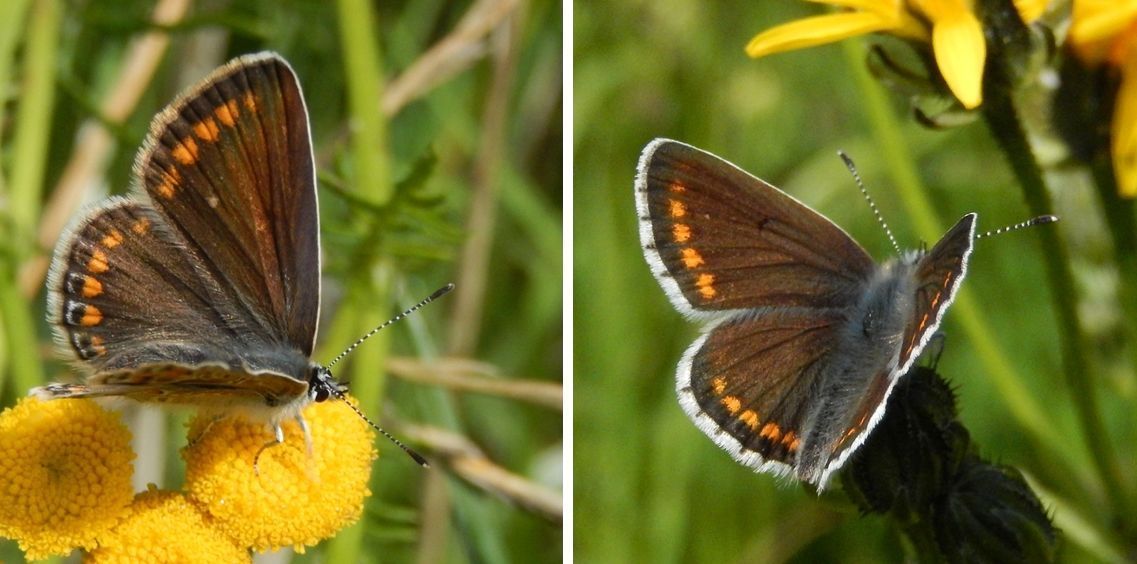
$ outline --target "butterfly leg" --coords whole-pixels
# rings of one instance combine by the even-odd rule
[[[206,436],[216,422],[222,419],[224,417],[216,414],[208,421],[202,431],[190,438],[187,443],[187,448],[193,448],[200,440]]]
[[[283,428],[278,424],[273,424],[274,435],[274,439],[265,443],[258,451],[254,458],[254,462],[253,466],[255,474],[259,476],[259,470],[258,465],[260,456],[269,448],[276,445],[284,443],[284,435]]]
[[[310,460],[313,456],[313,445],[309,426],[308,425],[302,415],[297,414],[295,418],[298,423],[300,428],[302,431],[304,436],[307,454]]]

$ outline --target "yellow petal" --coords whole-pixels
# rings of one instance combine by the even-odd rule
[[[1049,0],[1014,0],[1014,4],[1022,19],[1026,23],[1031,23],[1038,19],[1045,11],[1049,4]]]
[[[752,59],[779,52],[787,51],[829,43],[856,36],[889,29],[895,26],[897,22],[882,18],[877,14],[858,12],[850,12],[810,17],[778,26],[756,35],[746,46],[746,52]]]
[[[1077,0],[1074,4],[1070,35],[1071,41],[1077,45],[1114,37],[1132,24],[1137,16],[1137,2],[1108,2]]]
[[[937,65],[949,88],[965,108],[970,109],[977,107],[982,101],[982,79],[986,54],[985,42],[981,24],[970,11],[945,11],[936,14],[941,18],[933,21],[933,49]]]
[[[1131,50],[1121,71],[1121,83],[1117,94],[1111,128],[1111,152],[1119,193],[1122,197],[1131,198],[1137,197],[1137,57],[1137,53]]]

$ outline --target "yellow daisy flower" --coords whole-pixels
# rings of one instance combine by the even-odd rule
[[[189,437],[198,437],[182,451],[187,464],[185,490],[189,498],[211,517],[213,524],[241,545],[262,552],[292,545],[299,553],[359,519],[365,498],[371,494],[368,485],[372,461],[378,456],[373,445],[375,435],[371,428],[343,401],[330,400],[308,406],[303,413],[311,432],[312,452],[307,451],[302,431],[295,421],[284,423],[285,443],[261,449],[273,437],[266,424],[233,417],[215,420],[201,415],[190,422]]]
[[[1074,0],[1069,40],[1079,59],[1091,66],[1106,64],[1118,69],[1120,80],[1111,122],[1111,154],[1119,191],[1122,197],[1137,198],[1137,0]]]
[[[98,563],[174,562],[205,562],[230,563],[251,562],[251,556],[248,551],[235,545],[233,541],[210,526],[203,514],[180,493],[159,490],[152,484],[148,491],[138,494],[130,508],[129,515],[109,533],[100,536],[98,548],[88,553],[84,561]]]
[[[756,58],[775,53],[823,44],[871,33],[886,33],[910,40],[931,44],[936,63],[948,87],[959,102],[967,109],[977,108],[982,103],[982,80],[986,56],[986,46],[982,27],[974,12],[971,0],[812,0],[816,2],[846,9],[840,12],[807,18],[772,28],[755,36],[746,47],[747,55]],[[1032,21],[1045,10],[1046,0],[1018,0],[1016,5],[1025,21]]]
[[[30,560],[65,554],[77,547],[92,548],[97,536],[115,524],[125,513],[133,494],[131,484],[133,452],[130,447],[131,433],[121,422],[118,414],[105,410],[90,400],[58,400],[46,402],[33,398],[24,398],[14,407],[0,413],[0,536],[16,539]]]

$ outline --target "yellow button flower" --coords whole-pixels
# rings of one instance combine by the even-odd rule
[[[353,523],[360,517],[365,499],[371,493],[368,486],[372,461],[378,456],[373,445],[375,436],[370,427],[344,402],[333,399],[308,406],[303,413],[311,432],[312,452],[308,453],[302,430],[294,420],[284,423],[285,443],[262,449],[273,437],[266,424],[233,417],[214,420],[201,415],[190,422],[189,436],[196,439],[182,451],[187,464],[185,490],[189,498],[209,515],[215,526],[243,546],[262,551],[291,546],[300,552]]]
[[[747,55],[756,58],[775,53],[833,42],[870,33],[886,33],[907,39],[931,44],[936,63],[949,89],[966,109],[978,108],[982,101],[982,80],[986,56],[986,46],[982,27],[969,0],[812,0],[816,2],[846,9],[842,12],[807,18],[772,28],[754,37],[746,47]],[[1021,0],[1015,3],[1025,21],[1031,21],[1045,10],[1046,0]]]
[[[110,532],[99,537],[99,547],[88,554],[85,562],[100,563],[177,562],[243,563],[252,561],[250,553],[234,544],[232,540],[220,533],[208,524],[204,515],[180,493],[157,490],[152,484],[149,490],[139,494],[131,505],[129,515]]]
[[[1111,155],[1120,196],[1131,198],[1137,197],[1137,115],[1137,0],[1074,0],[1069,42],[1080,60],[1090,66],[1109,65],[1117,69],[1120,80],[1111,122]]]
[[[131,435],[117,414],[105,410],[90,400],[69,399],[45,402],[34,398],[26,398],[0,415],[0,536],[16,539],[30,560],[68,553],[76,547],[92,548],[97,536],[111,527],[125,514],[133,494],[131,484],[133,452],[130,447]]]

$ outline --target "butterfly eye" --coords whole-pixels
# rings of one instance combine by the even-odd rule
[[[329,398],[330,394],[329,390],[325,387],[320,385],[313,389],[313,401],[318,403],[326,400]]]

